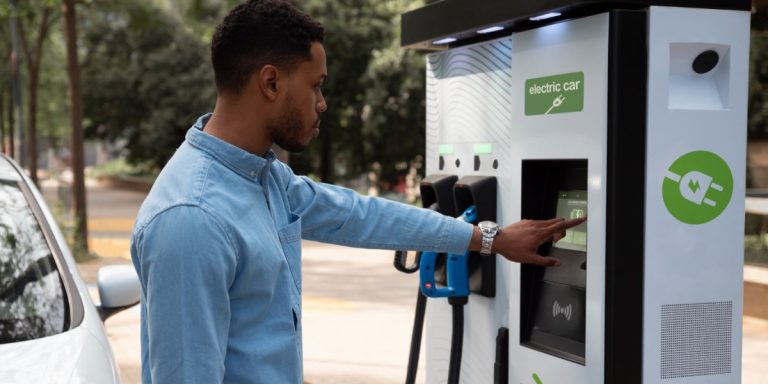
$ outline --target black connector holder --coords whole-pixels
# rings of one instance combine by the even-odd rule
[[[445,175],[436,174],[425,177],[420,184],[420,190],[423,207],[430,208],[446,216],[455,217],[458,215],[455,204],[453,194],[453,188],[459,177],[452,175]],[[435,283],[441,286],[445,286],[447,281],[446,272],[446,253],[438,254],[435,264]]]
[[[441,214],[453,217],[457,216],[455,205],[452,192],[454,186],[458,179],[456,175],[442,175],[436,174],[425,177],[420,184],[420,190],[423,207],[427,208],[431,207]],[[434,207],[432,206],[438,204]]]
[[[486,221],[496,222],[497,200],[497,178],[490,176],[465,176],[458,180],[454,186],[455,209],[460,213],[474,205],[477,211],[477,222]],[[496,260],[495,255],[483,256],[476,252],[472,252],[468,261],[468,270],[470,278],[470,291],[488,297],[495,297],[496,287]]]

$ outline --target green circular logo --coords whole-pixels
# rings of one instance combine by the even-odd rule
[[[674,217],[687,224],[700,224],[708,222],[719,216],[725,209],[729,203],[733,190],[733,176],[728,164],[720,157],[712,152],[704,151],[692,151],[678,158],[668,169],[663,180],[662,193],[665,206]]]

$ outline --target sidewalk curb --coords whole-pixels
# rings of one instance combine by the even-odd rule
[[[153,180],[139,177],[119,176],[100,176],[96,178],[96,180],[99,186],[105,188],[121,189],[148,193],[153,185]]]

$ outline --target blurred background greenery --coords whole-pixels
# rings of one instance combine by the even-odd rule
[[[213,109],[215,98],[208,48],[215,26],[237,0],[88,0],[78,2],[78,25],[85,135],[87,140],[101,140],[109,144],[109,158],[122,157],[129,163],[162,167],[183,139],[185,132],[198,116]],[[322,134],[305,153],[290,156],[288,162],[298,172],[327,182],[350,182],[357,179],[368,181],[367,173],[373,171],[375,187],[387,190],[402,186],[410,167],[421,167],[424,148],[424,61],[422,53],[399,48],[399,14],[423,5],[421,0],[378,1],[354,0],[299,0],[294,3],[325,25],[329,75],[324,89],[330,108],[324,116]],[[20,0],[11,8],[12,1],[0,0],[0,17],[0,55],[7,58],[13,47],[9,21],[14,15],[25,40],[32,46],[44,32],[40,54],[37,123],[39,151],[66,152],[68,137],[64,38],[59,1],[46,0]],[[3,127],[14,126],[8,123],[11,87],[0,90]],[[22,91],[32,76],[23,69],[29,58],[20,55]],[[0,78],[11,84],[10,66],[4,64],[0,69]],[[24,102],[20,110],[29,109],[29,102]],[[42,158],[41,167],[50,165]],[[28,100],[29,91],[21,97]],[[51,24],[43,30],[43,22]]]
[[[77,0],[77,23],[84,134],[86,140],[85,163],[92,177],[109,176],[154,177],[181,142],[186,131],[198,116],[213,109],[215,98],[208,47],[215,26],[238,0]],[[330,109],[324,114],[322,135],[303,153],[285,158],[298,174],[306,174],[315,179],[348,185],[362,192],[378,194],[414,203],[418,197],[415,187],[423,173],[425,116],[424,54],[399,48],[399,14],[424,5],[427,0],[294,0],[295,4],[325,25],[329,75],[324,90]],[[65,18],[61,0],[0,0],[0,99],[0,149],[43,178],[59,175],[70,166],[72,137],[68,114]],[[754,196],[768,196],[768,0],[753,0],[749,101],[747,186]],[[768,221],[761,213],[746,216],[745,252],[748,262],[768,265]]]

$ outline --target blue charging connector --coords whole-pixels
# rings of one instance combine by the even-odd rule
[[[432,252],[422,252],[419,268],[421,284],[420,289],[425,296],[434,298],[443,297],[450,297],[469,296],[468,258],[471,253],[468,251],[463,254],[448,254],[446,260],[446,288],[437,288],[435,281],[435,272],[438,253]],[[470,206],[456,219],[468,222],[474,222],[477,218],[477,212],[475,206]]]

